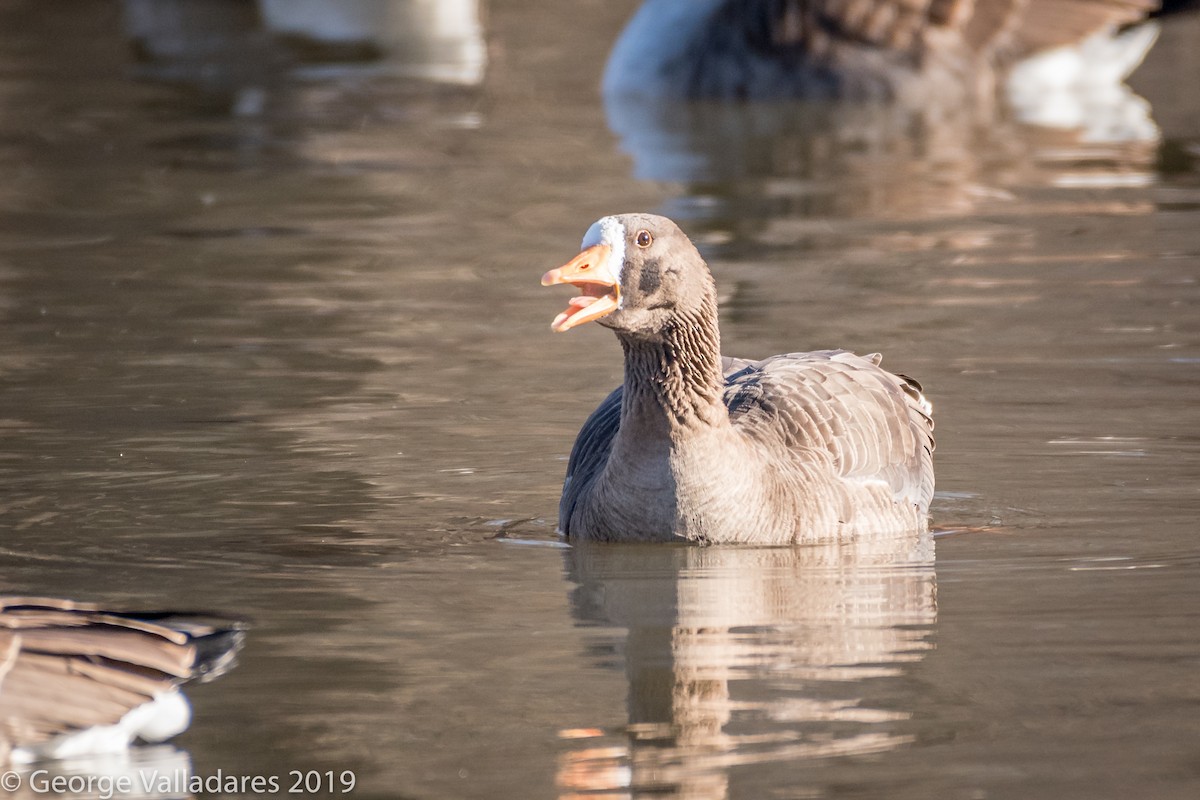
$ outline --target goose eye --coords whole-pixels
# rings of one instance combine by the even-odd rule
[[[640,230],[636,235],[635,240],[637,245],[642,248],[647,248],[652,244],[653,238],[649,232],[645,230]]]

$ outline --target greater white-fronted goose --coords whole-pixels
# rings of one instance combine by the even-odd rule
[[[789,97],[934,98],[952,94],[955,98],[985,100],[996,82],[997,70],[1031,55],[1064,46],[1138,20],[1159,7],[1159,0],[645,0],[615,43],[605,70],[603,88],[606,95],[670,98],[752,99]]]
[[[119,752],[136,740],[159,743],[185,730],[190,721],[190,706],[177,687],[188,681],[214,678],[231,668],[242,641],[244,625],[238,620],[206,614],[171,612],[116,612],[94,605],[53,598],[0,597],[0,763],[16,763]]]
[[[609,395],[586,421],[571,452],[559,510],[559,531],[571,539],[776,544],[852,539],[860,536],[925,529],[934,486],[931,408],[915,381],[880,369],[878,355],[861,357],[845,351],[790,353],[756,361],[721,357],[715,285],[706,263],[684,233],[669,219],[647,213],[603,217],[587,230],[580,255],[543,276],[542,285],[570,284],[582,291],[551,324],[559,333],[593,319],[614,331],[625,352],[624,384]]]

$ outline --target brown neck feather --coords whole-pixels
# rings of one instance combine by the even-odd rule
[[[649,338],[619,333],[625,356],[625,388],[622,409],[622,429],[629,423],[662,427],[669,431],[701,425],[720,425],[729,420],[721,397],[724,383],[721,365],[720,344],[715,299],[706,296],[694,311],[679,311],[657,336]]]

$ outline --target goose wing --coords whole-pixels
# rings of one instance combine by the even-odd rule
[[[574,509],[585,490],[603,471],[607,463],[620,422],[623,387],[618,387],[607,396],[586,420],[571,450],[559,508],[559,530],[564,535],[569,535],[568,525]]]
[[[727,375],[725,399],[734,426],[747,436],[765,442],[777,442],[790,452],[827,451],[840,478],[855,481],[885,481],[898,502],[907,502],[927,511],[934,489],[932,454],[934,448],[932,411],[916,381],[881,369],[879,355],[860,357],[845,350],[777,355],[761,361],[738,361]]]

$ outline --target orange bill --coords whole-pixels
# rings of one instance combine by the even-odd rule
[[[562,332],[576,326],[605,316],[618,308],[620,293],[618,278],[611,273],[608,265],[611,246],[600,244],[585,249],[569,262],[546,273],[541,280],[542,285],[570,284],[580,290],[581,294],[571,299],[566,310],[559,314],[552,323],[552,330]]]

